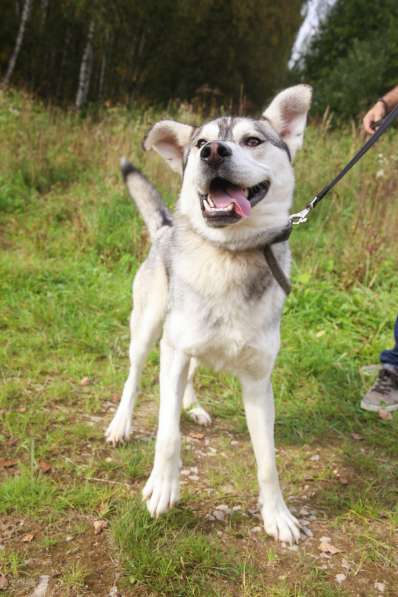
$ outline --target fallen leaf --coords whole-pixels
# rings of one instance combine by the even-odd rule
[[[0,574],[0,590],[3,590],[7,588],[8,586],[8,581],[6,576],[2,574]]]
[[[191,437],[195,439],[201,440],[205,438],[205,436],[204,434],[200,432],[194,432],[196,431],[189,433],[190,437]]]
[[[17,461],[9,459],[0,459],[0,467],[3,468],[11,468],[17,465],[18,464]]]
[[[21,413],[25,413],[27,409],[25,408],[27,407],[19,407],[18,409],[17,407],[17,412]]]
[[[360,434],[353,432],[352,431],[351,436],[352,438],[357,441],[361,441],[363,438]]]
[[[85,377],[80,381],[80,385],[82,386],[86,386],[90,385],[91,382],[90,379],[91,378]]]
[[[46,474],[50,472],[52,468],[51,465],[44,461],[40,461],[38,465],[40,470],[43,474]]]
[[[6,446],[13,447],[17,445],[17,439],[13,438],[9,438],[5,443]]]
[[[322,552],[330,555],[334,555],[340,552],[341,550],[337,548],[330,542],[330,538],[328,537],[321,537],[320,540],[319,550]]]
[[[97,535],[103,532],[102,531],[108,527],[108,522],[105,520],[97,520],[93,522],[94,530],[94,531],[96,535]]]
[[[28,543],[32,542],[34,538],[34,534],[32,533],[26,533],[21,539],[22,542],[24,543]]]
[[[111,400],[114,404],[115,403],[119,401],[119,395],[117,394],[113,394],[111,398]]]
[[[384,409],[379,409],[378,414],[380,419],[385,420],[391,420],[392,418],[392,413]]]

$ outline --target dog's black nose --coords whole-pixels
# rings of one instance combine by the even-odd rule
[[[232,151],[227,144],[217,141],[212,141],[203,146],[201,150],[200,155],[201,160],[205,161],[210,167],[215,168],[222,164],[224,159],[232,155]]]

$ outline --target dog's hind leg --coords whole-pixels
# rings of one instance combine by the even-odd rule
[[[300,537],[300,524],[287,508],[283,498],[279,483],[275,459],[274,434],[274,401],[270,376],[263,379],[257,380],[247,377],[241,378],[246,416],[248,426],[257,463],[257,470],[260,489],[260,497],[261,511],[264,523],[265,531],[279,541],[291,544],[298,541]]]
[[[189,417],[198,424],[206,426],[211,424],[211,417],[200,404],[196,396],[193,384],[193,377],[198,365],[197,359],[191,357],[189,368],[187,383],[183,398],[183,407]]]
[[[129,374],[124,386],[121,400],[112,421],[105,432],[106,440],[110,443],[114,444],[128,439],[132,431],[132,417],[137,394],[139,390],[139,379],[147,356],[153,345],[160,337],[165,311],[167,287],[167,281],[162,267],[149,269],[144,265],[139,271],[134,282],[134,307],[130,321],[130,330],[131,336],[129,352],[130,364]]]

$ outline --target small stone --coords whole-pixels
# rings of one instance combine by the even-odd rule
[[[199,480],[199,476],[197,475],[189,475],[188,479],[189,478],[192,481],[197,481]]]
[[[320,459],[320,455],[318,454],[313,455],[310,459],[310,461],[319,461]]]
[[[7,588],[8,586],[8,580],[6,576],[2,574],[0,574],[0,590],[3,590]]]
[[[242,510],[242,507],[239,505],[234,506],[232,507],[232,511],[235,512]]]
[[[239,442],[235,440],[233,440],[230,442],[231,446],[235,446],[239,445]]]
[[[230,513],[231,511],[231,510],[228,505],[224,504],[223,504],[216,506],[216,510],[224,511],[226,513]]]
[[[258,526],[254,526],[256,527],[252,527],[250,530],[251,533],[260,533],[262,531],[262,527]]]
[[[225,514],[224,512],[219,510],[215,510],[214,512],[213,510],[213,515],[216,520],[220,521],[224,521],[225,519]]]
[[[89,377],[83,377],[81,381],[80,380],[80,385],[82,386],[86,386],[90,385],[91,382]]]
[[[374,584],[375,589],[381,593],[384,593],[385,589],[385,583],[376,581]]]
[[[335,576],[336,583],[337,582],[339,584],[343,583],[346,579],[346,575],[342,573],[340,573]]]

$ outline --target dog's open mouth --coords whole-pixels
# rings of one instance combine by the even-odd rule
[[[243,188],[232,183],[222,178],[216,178],[211,181],[208,194],[200,194],[201,207],[203,215],[209,225],[214,226],[225,226],[238,221],[249,216],[252,207],[264,198],[269,188],[270,184],[268,180],[249,188]]]

